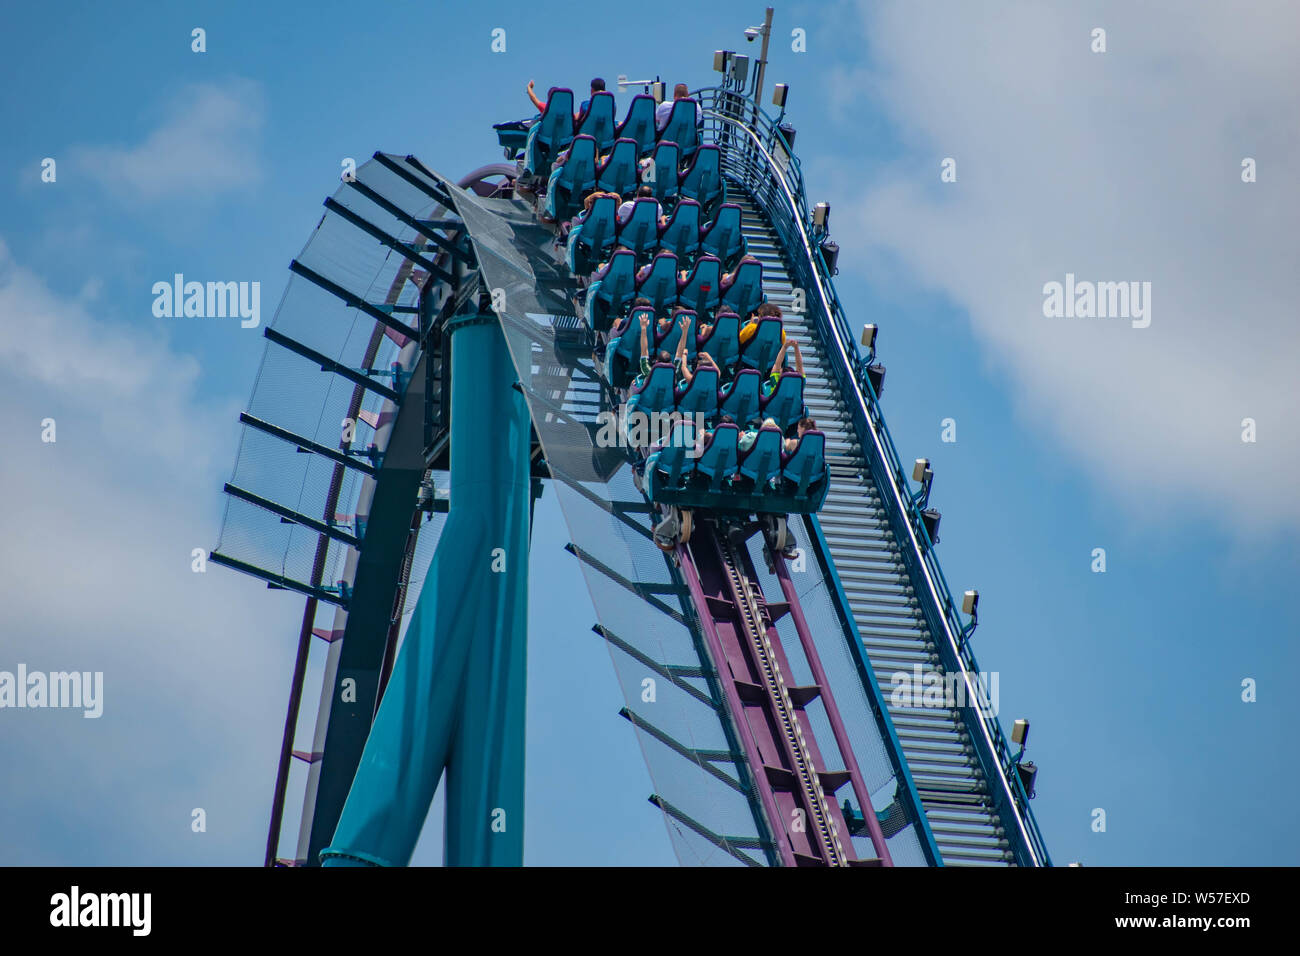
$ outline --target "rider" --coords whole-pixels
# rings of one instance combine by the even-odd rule
[[[794,374],[804,378],[804,366],[800,346],[797,340],[789,339],[782,347],[776,359],[769,375],[762,385],[762,397],[768,397],[776,388],[784,374],[791,374],[784,369],[785,353],[793,346],[796,368]]]
[[[675,100],[689,99],[689,89],[686,83],[677,83],[674,88],[674,97],[672,101],[665,100],[656,107],[655,118],[657,128],[661,131],[667,126]],[[696,101],[696,126],[701,125],[703,121],[702,108]]]
[[[605,91],[606,86],[603,78],[598,77],[592,79],[590,85],[590,94],[588,99],[582,101],[574,117],[575,125],[580,124],[588,109],[592,99],[597,92]],[[526,91],[529,98],[536,109],[540,112],[544,112],[546,104],[534,92],[535,82],[530,79]]]
[[[713,368],[720,376],[721,371],[710,354],[703,352],[698,352],[693,370],[687,355],[687,336],[690,326],[690,320],[685,314],[679,317],[679,327],[681,331],[674,360],[674,367],[680,372],[680,378],[677,390],[682,391],[689,387],[693,380],[695,372],[705,367]]]
[[[783,452],[787,455],[793,454],[797,449],[805,433],[811,430],[815,430],[817,426],[815,420],[809,417],[804,417],[799,420],[796,425],[796,432],[795,436],[785,438],[783,442]]]
[[[649,345],[649,330],[650,316],[643,311],[639,317],[640,337],[639,368],[640,372],[631,385],[631,390],[636,391],[640,389],[652,370],[652,366],[649,356],[651,351]],[[660,351],[656,359],[661,362],[668,362],[671,358],[666,351]],[[674,368],[675,374],[680,370],[680,366],[674,361]],[[662,318],[658,321],[662,324],[666,320]]]
[[[780,307],[773,303],[763,302],[755,309],[749,320],[742,325],[739,336],[740,346],[744,347],[756,333],[760,320],[767,317],[773,317],[781,321],[782,313]],[[784,345],[786,337],[782,327],[781,340]]]

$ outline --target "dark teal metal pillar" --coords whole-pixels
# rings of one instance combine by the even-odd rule
[[[444,768],[447,774],[445,861],[448,865],[522,865],[528,548],[530,524],[530,416],[496,315],[457,317],[449,322],[451,372],[450,509],[422,591],[370,734],[331,845],[321,852],[322,865],[408,865]]]

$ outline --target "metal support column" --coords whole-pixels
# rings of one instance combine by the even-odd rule
[[[523,827],[527,595],[530,498],[529,459],[530,419],[523,394],[512,386],[517,376],[495,314],[453,318],[447,324],[452,371],[449,514],[331,845],[321,852],[322,865],[408,865],[444,768],[447,774],[446,865],[522,865]]]

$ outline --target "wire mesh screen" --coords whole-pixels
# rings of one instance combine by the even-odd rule
[[[396,406],[377,391],[360,387],[355,381],[323,370],[315,354],[393,388],[392,368],[408,338],[356,305],[360,302],[376,304],[398,324],[414,328],[423,273],[411,260],[426,241],[387,207],[397,205],[414,217],[426,216],[439,204],[373,159],[358,169],[355,181],[342,184],[295,262],[326,282],[314,281],[301,273],[292,276],[269,327],[301,348],[296,350],[268,341],[248,406],[248,415],[329,449],[363,453],[383,440],[380,429],[392,416]],[[293,442],[247,423],[243,428],[231,484],[271,502],[359,537],[355,519],[363,478],[362,473],[305,451]],[[232,498],[228,502],[216,550],[227,556],[310,585],[319,533],[265,509]],[[339,212],[338,207],[398,240],[408,251],[400,252]],[[335,559],[332,573],[342,570]]]
[[[355,573],[357,553],[351,542],[364,541],[366,520],[398,407],[394,399],[403,387],[397,371],[411,372],[419,356],[411,336],[417,331],[420,294],[438,263],[416,221],[437,214],[440,203],[374,159],[338,188],[293,266],[293,273],[268,329],[268,341],[250,399],[230,484],[237,490],[228,498],[215,556],[291,585],[342,601]],[[304,699],[310,702],[319,686],[319,707],[300,711],[294,748],[318,752],[324,747],[335,671],[348,614],[342,608],[321,602],[310,625],[330,643],[313,642],[304,683]],[[302,817],[297,857],[303,857],[321,763],[314,760],[295,779],[301,778]],[[443,521],[437,516],[421,526],[412,566],[426,566]],[[419,580],[405,597],[408,612],[419,592]],[[366,470],[341,464],[339,457],[364,464]]]

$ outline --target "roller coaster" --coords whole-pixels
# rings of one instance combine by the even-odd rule
[[[299,256],[273,321],[243,430],[214,561],[304,597],[266,851],[266,865],[406,865],[445,771],[445,861],[450,865],[522,864],[526,614],[531,512],[544,487],[553,487],[621,687],[675,852],[682,864],[810,866],[1051,865],[1030,807],[1035,771],[1005,738],[970,647],[976,596],[953,598],[935,556],[938,526],[924,461],[906,472],[884,421],[875,325],[854,336],[832,283],[838,257],[824,206],[810,209],[780,86],[775,118],[759,106],[759,82],[723,62],[723,83],[666,101],[660,83],[632,97],[620,121],[615,95],[599,90],[576,112],[572,90],[553,88],[534,119],[495,127],[505,159],[453,180],[412,157],[379,152],[343,180]],[[898,672],[960,690],[955,702],[891,693]],[[303,782],[296,841],[283,839],[294,768]],[[312,733],[300,731],[303,695],[318,680],[321,689]]]

